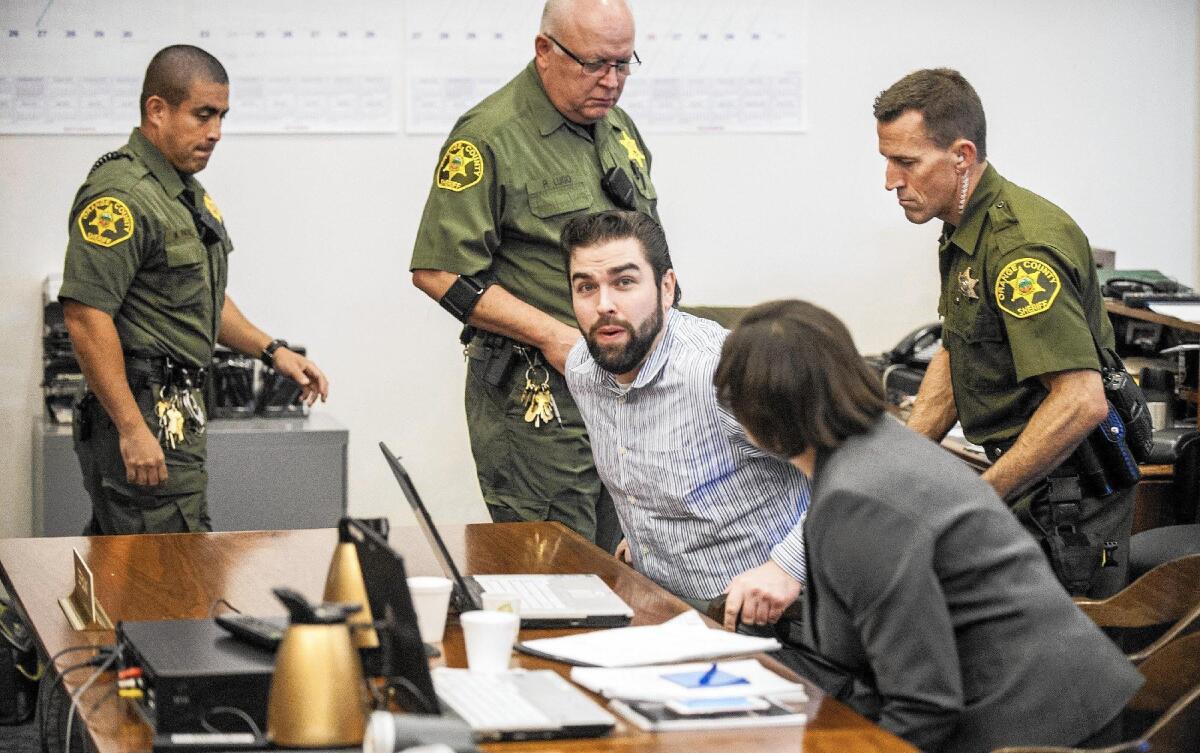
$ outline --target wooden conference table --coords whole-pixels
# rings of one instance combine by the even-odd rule
[[[285,584],[318,601],[337,537],[335,529],[313,530],[0,540],[0,578],[25,609],[41,647],[49,656],[69,646],[112,644],[112,631],[74,631],[56,601],[72,589],[72,548],[77,549],[94,573],[97,597],[113,621],[207,617],[215,600],[222,599],[251,614],[277,614],[283,611],[269,588]],[[635,610],[634,624],[657,624],[689,608],[681,601],[558,523],[512,523],[447,526],[441,531],[454,556],[467,573],[538,572],[596,572]],[[811,753],[902,753],[916,750],[808,684],[807,727],[647,734],[623,722],[611,736],[599,739],[487,744],[487,750],[667,752],[804,751]],[[99,753],[121,753],[150,750],[150,731],[126,700],[101,698],[112,685],[106,677],[84,693],[82,711],[100,703],[83,718]],[[418,529],[396,528],[391,531],[391,544],[405,556],[408,574],[442,574]],[[442,660],[450,666],[465,666],[462,635],[455,619],[447,624]],[[567,666],[518,654],[521,666],[569,671]],[[75,690],[90,674],[82,670],[66,677],[67,690]],[[80,654],[68,654],[57,661],[60,670],[79,660]],[[565,632],[525,630],[522,639]],[[775,669],[790,674],[771,659],[760,657]]]

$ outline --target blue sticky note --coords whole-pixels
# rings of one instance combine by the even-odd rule
[[[748,679],[720,670],[707,669],[705,670],[688,672],[665,674],[660,677],[687,688],[714,687],[721,687],[745,684],[749,684]]]

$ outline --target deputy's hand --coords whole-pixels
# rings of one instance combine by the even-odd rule
[[[275,369],[280,373],[298,383],[302,387],[301,400],[311,407],[319,397],[323,403],[327,400],[329,388],[328,380],[321,370],[311,360],[284,347],[280,347],[275,351],[273,361]]]
[[[623,538],[617,546],[614,552],[614,556],[619,560],[632,565],[632,558],[627,538]]]
[[[772,560],[768,560],[764,564],[741,573],[731,580],[725,591],[727,595],[724,617],[724,627],[729,630],[736,630],[739,612],[743,623],[751,625],[772,624],[778,621],[786,607],[797,599],[801,591],[801,584]]]
[[[163,449],[148,427],[144,423],[126,434],[121,434],[119,438],[119,448],[126,471],[128,482],[140,486],[156,486],[166,482],[168,475]]]
[[[539,344],[539,348],[549,365],[561,374],[565,372],[566,361],[570,351],[582,335],[577,328],[560,323],[549,335],[546,341]]]

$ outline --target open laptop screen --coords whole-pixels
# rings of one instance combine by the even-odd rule
[[[360,521],[346,517],[343,522],[354,541],[368,597],[380,640],[385,673],[389,682],[397,691],[403,706],[412,711],[435,714],[440,711],[433,687],[423,643],[420,638],[416,617],[407,585],[407,578],[402,557],[375,531]],[[388,627],[379,627],[384,619]]]
[[[454,582],[457,604],[464,609],[473,609],[478,607],[464,578],[451,557],[449,551],[434,524],[427,508],[421,499],[411,479],[399,460],[384,443],[380,441],[379,446],[407,500],[444,573],[448,574]]]

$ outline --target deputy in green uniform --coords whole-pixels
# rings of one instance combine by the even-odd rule
[[[84,534],[208,531],[205,412],[202,389],[215,342],[264,360],[301,385],[305,402],[327,398],[328,382],[316,365],[254,327],[225,293],[231,242],[217,204],[193,175],[205,167],[221,135],[221,122],[228,110],[228,77],[221,63],[200,48],[180,44],[160,50],[149,63],[141,95],[141,121],[125,146],[98,159],[76,196],[70,216],[65,269],[60,293],[66,324],[88,387],[74,414],[75,445],[94,512]]]
[[[985,446],[994,462],[983,475],[1045,548],[1057,573],[1067,588],[1097,597],[1116,593],[1125,583],[1132,510],[1132,489],[1104,494],[1082,478],[1076,448],[1109,415],[1097,348],[1115,346],[1112,328],[1104,310],[1089,242],[1075,222],[1058,206],[1004,179],[986,160],[986,126],[982,104],[971,86],[957,71],[938,69],[913,72],[879,95],[874,106],[880,151],[887,160],[886,189],[894,190],[907,219],[917,225],[935,218],[944,221],[939,250],[942,290],[938,310],[943,319],[943,350],[930,362],[908,425],[939,442],[958,419],[968,440]],[[1081,563],[1086,564],[1086,577],[1078,576]]]
[[[461,117],[444,145],[417,236],[411,264],[414,284],[469,326],[464,334],[467,355],[466,414],[482,494],[494,521],[558,520],[611,551],[622,538],[612,505],[597,476],[583,422],[561,376],[568,350],[580,338],[571,306],[559,236],[565,221],[579,214],[620,207],[657,216],[649,152],[630,116],[615,106],[627,78],[640,63],[634,50],[634,20],[623,0],[550,0],[545,7],[533,61],[514,79]]]

